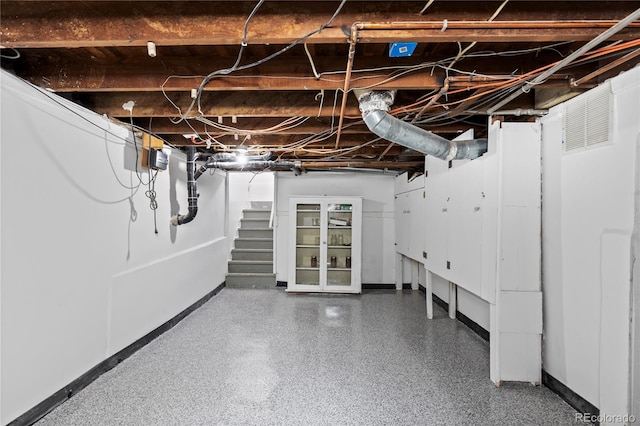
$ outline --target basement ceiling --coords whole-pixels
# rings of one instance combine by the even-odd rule
[[[423,170],[424,155],[377,137],[362,122],[354,89],[397,91],[391,114],[449,139],[473,128],[476,137],[486,137],[489,112],[509,120],[530,120],[548,108],[638,64],[640,57],[640,22],[635,21],[523,92],[522,87],[639,8],[637,1],[356,1],[173,1],[151,2],[101,1],[2,1],[0,13],[1,66],[35,85],[46,88],[92,110],[153,134],[176,148],[194,144],[204,153],[246,149],[253,153],[273,152],[273,158],[298,161],[305,170],[340,168],[386,169],[394,172]],[[134,101],[132,112],[122,108],[127,101]],[[520,95],[505,103],[515,92]]]

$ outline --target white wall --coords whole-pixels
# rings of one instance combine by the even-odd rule
[[[311,173],[299,176],[285,172],[277,172],[276,177],[276,222],[275,226],[276,244],[277,281],[287,281],[288,263],[287,255],[289,208],[288,200],[290,196],[363,196],[362,283],[367,284],[393,284],[395,279],[394,220],[394,177],[390,175],[354,173]]]
[[[229,217],[227,234],[229,237],[229,256],[233,240],[237,235],[237,230],[240,226],[240,220],[242,217],[242,210],[250,208],[252,201],[274,201],[274,172],[265,171],[257,173],[249,172],[228,172],[228,213]]]
[[[610,81],[613,100],[613,115],[610,145],[563,154],[563,105],[556,107],[543,119],[543,219],[544,368],[547,372],[594,405],[600,408],[601,414],[628,414],[630,306],[631,233],[634,227],[634,191],[637,187],[637,153],[640,130],[640,68],[636,68]],[[578,97],[571,102],[583,101]]]
[[[640,418],[640,134],[637,135],[636,142],[636,161],[635,188],[635,216],[632,249],[632,257],[633,265],[632,274],[633,278],[632,285],[632,306],[633,314],[632,323],[634,326],[632,337],[632,376],[631,397],[632,405],[631,410],[636,419]]]
[[[227,242],[224,236],[225,175],[203,176],[198,182],[200,196],[198,215],[192,223],[175,228],[168,223],[172,212],[186,212],[185,164],[181,155],[172,153],[169,170],[159,173],[156,184],[158,235],[154,233],[153,215],[143,185],[135,192],[126,187],[138,187],[138,178],[131,171],[136,151],[122,141],[130,135],[127,130],[57,97],[59,104],[46,97],[55,95],[42,92],[2,71],[1,162],[1,224],[2,239],[0,288],[1,294],[1,423],[6,424],[107,358],[176,315],[224,281]]]

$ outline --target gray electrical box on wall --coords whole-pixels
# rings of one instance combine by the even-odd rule
[[[162,150],[154,149],[149,150],[149,160],[148,162],[149,168],[159,170],[166,170],[168,163],[168,156]]]

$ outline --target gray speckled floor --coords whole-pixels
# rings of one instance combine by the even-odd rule
[[[432,322],[426,319],[423,294],[418,292],[385,290],[369,291],[360,296],[288,294],[281,290],[224,289],[221,293],[169,331],[107,373],[41,420],[38,425],[451,425],[574,425],[575,411],[547,388],[523,384],[509,384],[497,389],[489,380],[489,345],[459,322],[450,320],[444,311],[436,306]]]

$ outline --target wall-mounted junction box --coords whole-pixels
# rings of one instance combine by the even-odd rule
[[[156,137],[146,133],[143,133],[142,138],[142,149],[140,159],[140,166],[146,168],[151,168],[159,170],[165,170],[167,166],[168,160],[167,156],[162,150],[164,144],[162,140]],[[152,154],[153,150],[157,153]],[[150,156],[154,156],[153,160]]]
[[[168,163],[168,158],[167,154],[160,149],[150,149],[148,156],[148,166],[150,169],[161,170],[166,170]]]

